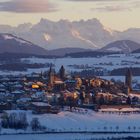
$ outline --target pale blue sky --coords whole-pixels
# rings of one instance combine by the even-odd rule
[[[43,18],[49,19],[55,21],[62,19],[68,19],[72,21],[75,20],[96,18],[100,20],[104,25],[113,29],[122,30],[124,30],[131,27],[135,27],[140,28],[140,20],[139,16],[140,10],[140,0],[0,0],[0,24],[7,24],[15,26],[21,23],[26,23],[28,22],[35,23],[39,22],[40,19]]]

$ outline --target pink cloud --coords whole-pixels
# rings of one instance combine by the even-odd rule
[[[38,13],[51,12],[56,10],[56,7],[51,3],[47,1],[49,0],[10,0],[12,1],[4,2],[0,2],[0,11],[16,12],[19,13]]]

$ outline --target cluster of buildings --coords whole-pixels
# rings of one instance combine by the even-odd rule
[[[130,107],[134,106],[139,107],[140,101],[139,95],[138,91],[133,91],[132,86],[132,74],[130,68],[126,73],[126,78],[125,83],[121,82],[115,82],[102,79],[97,77],[93,77],[83,78],[76,75],[72,77],[70,75],[66,75],[65,69],[62,65],[58,73],[56,73],[53,67],[50,67],[49,71],[41,73],[34,73],[29,75],[7,76],[0,76],[0,111],[7,110],[32,110],[33,113],[41,114],[44,113],[57,113],[65,106],[69,106],[70,111],[71,110],[76,107],[90,108],[96,110],[101,109],[105,107],[114,106],[119,108],[125,106]]]

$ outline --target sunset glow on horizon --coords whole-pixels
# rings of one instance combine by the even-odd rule
[[[53,21],[57,21],[61,19],[67,19],[71,21],[79,20],[83,19],[85,20],[95,18],[99,19],[104,25],[110,28],[118,30],[124,30],[130,28],[140,28],[140,21],[139,17],[140,9],[140,1],[136,0],[2,0],[0,3],[0,17],[1,19],[0,24],[16,26],[19,24],[28,23],[32,23],[34,24],[38,22],[42,18],[48,19]]]

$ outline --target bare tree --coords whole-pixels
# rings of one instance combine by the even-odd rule
[[[40,130],[40,126],[41,126],[39,121],[38,118],[33,118],[30,125],[31,125],[32,130],[35,131]]]

